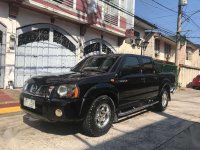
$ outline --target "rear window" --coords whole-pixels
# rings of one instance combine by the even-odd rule
[[[198,74],[196,78],[200,78],[200,74],[199,76]]]
[[[138,57],[131,56],[127,56],[129,57],[126,57],[123,63],[122,70],[122,75],[124,76],[126,75],[137,74],[141,72],[140,68],[140,64],[137,58]]]

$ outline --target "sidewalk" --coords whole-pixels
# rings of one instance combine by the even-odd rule
[[[3,90],[5,89],[0,89],[0,114],[4,114],[13,112],[17,112],[21,111],[19,104],[19,99],[20,91],[19,89],[11,90],[7,89]]]

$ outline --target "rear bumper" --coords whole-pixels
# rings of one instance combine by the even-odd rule
[[[192,86],[199,87],[200,87],[200,82],[192,82]]]
[[[20,105],[22,110],[23,110],[27,113],[40,119],[50,122],[69,122],[80,121],[84,119],[80,117],[80,111],[82,103],[82,99],[78,99],[74,100],[70,99],[48,99],[41,97],[39,97],[23,93],[22,93],[20,97]],[[25,97],[31,99],[35,101],[35,109],[34,109],[24,106],[23,102]],[[62,116],[57,116],[55,112],[58,109],[62,111]]]

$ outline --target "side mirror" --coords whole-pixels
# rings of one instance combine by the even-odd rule
[[[118,75],[119,77],[123,76],[127,74],[127,69],[124,68],[120,70]]]

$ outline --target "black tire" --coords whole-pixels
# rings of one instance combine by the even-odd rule
[[[159,101],[154,107],[156,111],[158,111],[162,112],[162,111],[166,110],[167,106],[168,106],[168,102],[170,97],[169,92],[165,89],[163,89],[160,94],[158,98],[158,102]]]
[[[86,135],[96,137],[103,135],[108,132],[112,125],[114,118],[115,112],[115,107],[113,102],[111,98],[105,95],[104,95],[95,99],[90,108],[84,121],[82,125],[83,126],[83,130]],[[107,113],[110,115],[104,115],[106,116],[109,118],[104,126],[100,127],[100,124],[102,123],[99,123],[97,118],[101,118],[102,117],[97,117],[102,108],[100,108],[104,106],[109,110],[111,110]]]

